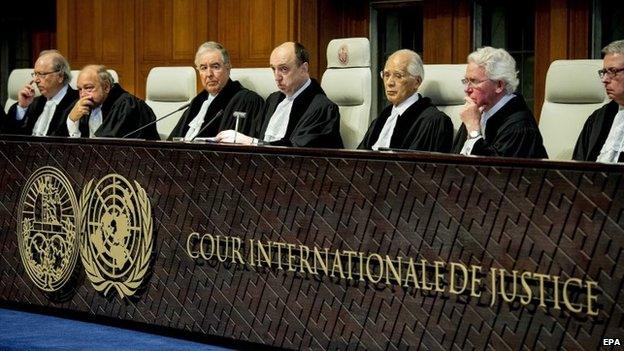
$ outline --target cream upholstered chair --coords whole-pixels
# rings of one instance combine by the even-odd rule
[[[340,131],[345,148],[350,149],[357,148],[368,128],[370,123],[371,99],[371,75],[370,44],[368,38],[346,38],[330,40],[327,49],[327,68],[322,77],[321,85],[330,100],[339,105],[340,115]]]
[[[70,85],[73,89],[77,89],[77,79],[80,72],[80,70],[72,70],[71,73],[72,76],[70,81]],[[119,83],[119,78],[118,73],[114,70],[110,69],[106,70],[111,74],[115,83]]]
[[[22,69],[16,69],[12,70],[10,74],[8,79],[7,90],[8,95],[7,99],[5,103],[5,112],[7,112],[14,103],[17,102],[19,93],[20,90],[33,79],[31,75],[34,69],[30,68],[24,68]],[[36,96],[41,95],[35,85],[35,90]]]
[[[461,124],[460,113],[465,102],[464,98],[465,94],[461,80],[465,75],[467,64],[430,64],[424,66],[425,75],[423,82],[419,88],[419,93],[424,96],[429,97],[432,101],[439,109],[447,114],[451,118],[456,134]]]
[[[246,88],[255,92],[265,100],[272,93],[278,90],[277,86],[274,79],[274,76],[271,69],[267,67],[263,68],[232,68],[230,72],[230,78],[233,80],[238,81]]]
[[[557,60],[552,62],[547,73],[545,87],[545,99],[542,107],[539,126],[549,158],[559,160],[570,160],[578,137],[587,118],[593,111],[608,101],[604,87],[599,78],[597,71],[602,68],[602,60]]]
[[[155,67],[150,70],[147,78],[146,89],[146,102],[153,110],[157,118],[163,117],[165,115],[172,112],[190,102],[195,96],[197,92],[197,81],[195,69],[192,67]],[[166,140],[171,132],[178,122],[184,111],[182,110],[156,123],[161,140]]]

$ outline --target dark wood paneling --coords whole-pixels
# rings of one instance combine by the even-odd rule
[[[430,64],[453,63],[465,63],[467,55],[470,53],[471,45],[471,28],[470,3],[468,0],[444,0],[440,1],[425,1],[423,13],[424,19],[423,28],[424,32],[423,45],[423,59],[425,63]]]

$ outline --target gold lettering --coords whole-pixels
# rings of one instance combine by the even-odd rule
[[[449,292],[457,295],[462,294],[465,290],[467,286],[468,282],[468,272],[467,268],[463,264],[450,262],[450,279]],[[459,268],[463,276],[462,280],[463,284],[459,290],[456,289],[456,277],[455,279],[456,272],[456,268]]]
[[[512,296],[508,298],[507,293],[505,287],[506,270],[504,269],[500,269],[500,291],[502,299],[507,302],[511,302],[516,298],[517,292],[517,276],[518,272],[519,271],[515,270],[512,271],[513,279],[511,283],[512,287]]]
[[[316,245],[313,249],[314,257],[314,270],[315,274],[318,274],[317,265],[317,263],[319,263],[321,267],[321,269],[324,273],[325,275],[329,275],[328,266],[328,258],[329,252],[328,254],[329,249],[327,248],[324,249],[324,253],[325,255],[324,260],[321,256],[319,251]]]
[[[242,244],[242,242],[240,238],[236,237],[231,237],[232,243],[232,263],[235,263],[236,260],[238,260],[240,264],[244,264],[244,262],[241,254],[240,251]]]
[[[361,252],[359,252],[359,281],[365,282],[364,275],[364,254]]]
[[[216,252],[218,261],[223,262],[227,261],[227,256],[229,249],[229,242],[228,237],[223,237],[225,242],[225,249],[223,250],[221,248],[222,245],[221,240],[222,242],[220,235],[216,235],[215,239],[216,243]],[[224,255],[222,258],[221,254],[222,250],[224,253]]]
[[[496,268],[492,267],[490,270],[491,282],[491,300],[490,307],[493,307],[496,301],[497,292],[496,289],[497,289],[496,284]]]
[[[254,257],[254,241],[253,239],[249,239],[249,257],[248,262],[250,266],[256,266],[256,263]]]
[[[402,280],[401,277],[401,270],[402,266],[401,261],[402,260],[400,256],[397,258],[398,262],[397,264],[398,268],[398,270],[395,268],[393,263],[391,259],[387,254],[385,258],[386,264],[386,270],[385,268],[386,283],[387,285],[391,285],[390,278],[390,272],[394,276],[394,280],[400,285]]]
[[[204,234],[201,238],[200,243],[200,253],[201,257],[205,260],[210,260],[212,257],[214,253],[214,238],[212,235],[208,234]],[[204,239],[206,239],[207,237],[210,241],[210,255],[206,257],[206,253],[204,249],[205,245],[204,244]]]
[[[592,288],[598,288],[597,282],[592,281],[588,281],[586,282],[587,286],[587,314],[590,315],[597,316],[598,314],[598,309],[594,309],[593,306],[594,306],[594,302],[597,302],[598,297],[599,296],[593,293],[594,289]]]
[[[187,248],[187,253],[189,257],[195,259],[199,257],[199,253],[197,251],[193,251],[191,242],[192,238],[196,237],[198,241],[199,237],[199,233],[195,232],[193,232],[187,237],[186,250]]]
[[[540,302],[539,306],[542,307],[546,307],[545,300],[544,278],[545,279],[549,278],[549,276],[547,275],[542,274],[538,273],[534,273],[532,277],[540,279],[539,280],[539,296]]]
[[[552,277],[553,283],[554,305],[554,309],[558,310],[562,309],[560,308],[559,297],[559,276],[554,276]]]
[[[352,280],[353,280],[352,274],[353,268],[352,257],[353,257],[358,254],[356,253],[358,252],[345,250],[342,254],[347,256],[347,279]]]
[[[472,265],[471,268],[471,296],[474,297],[480,297],[482,293],[478,290],[480,286],[478,286],[481,282],[481,278],[477,278],[477,274],[482,272],[481,271],[482,267],[480,266]]]
[[[521,275],[521,284],[526,294],[526,296],[522,296],[520,299],[520,303],[524,305],[528,305],[530,302],[532,298],[532,291],[526,279],[531,277],[531,273],[529,272],[523,272]]]
[[[280,270],[283,270],[282,263],[282,257],[281,250],[284,246],[285,248],[285,244],[281,242],[276,242],[272,243],[277,247],[277,261],[278,267],[276,267]]]
[[[421,275],[422,283],[421,281],[422,289],[425,290],[432,290],[432,285],[427,285],[427,281],[426,277],[427,275],[426,268],[427,262],[425,259],[421,259],[420,266],[421,264],[422,277]]]
[[[565,306],[571,311],[576,313],[580,313],[582,310],[582,304],[578,304],[581,305],[579,308],[574,308],[573,303],[570,302],[568,291],[568,287],[570,283],[575,283],[581,288],[583,287],[582,282],[580,279],[576,278],[570,278],[564,283],[562,295],[563,295],[563,301]]]
[[[445,266],[445,262],[441,261],[434,261],[434,268],[435,276],[434,280],[435,284],[435,291],[438,292],[444,292],[444,290],[441,285],[441,277],[442,275],[439,268],[443,268]]]
[[[262,261],[264,258],[264,262],[269,266],[267,267],[271,267],[272,257],[270,249],[271,245],[271,244],[270,240],[267,244],[268,248],[268,250],[265,249],[265,245],[259,240],[258,240],[256,245],[258,250],[257,255],[257,265],[258,267],[262,267]]]
[[[309,253],[309,249],[308,247],[304,245],[299,245],[300,251],[300,272],[304,274],[304,266],[306,266],[309,273],[313,274],[317,274],[311,268],[311,267],[308,261]],[[304,254],[305,251],[305,256]]]
[[[340,254],[339,250],[336,250],[334,254],[333,267],[332,265],[331,277],[335,277],[335,272],[337,268],[341,279],[345,278],[342,265]]]
[[[296,246],[296,245],[288,243],[289,244],[286,244],[288,248],[288,271],[290,271],[295,272],[296,270],[293,266],[293,262],[294,256],[292,252],[292,248],[293,250]]]
[[[373,253],[368,256],[366,262],[366,273],[368,280],[374,283],[377,283],[382,279],[383,275],[383,259],[379,254]],[[372,274],[372,270],[370,266],[370,261],[372,257],[376,258],[378,262],[379,270],[379,274],[377,278],[373,278]]]
[[[416,269],[415,264],[413,258],[410,257],[409,260],[404,282],[403,286],[405,287],[409,287],[410,278],[411,279],[415,288],[420,289],[418,281],[416,274]]]

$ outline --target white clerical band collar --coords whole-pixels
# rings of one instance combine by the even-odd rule
[[[402,115],[408,108],[419,100],[419,94],[416,92],[398,105],[397,106],[393,106],[393,111],[397,111],[399,115]]]
[[[286,99],[291,100],[291,101],[295,99],[299,95],[311,84],[311,80],[309,77],[308,79],[293,95],[289,97],[290,96],[286,96]]]

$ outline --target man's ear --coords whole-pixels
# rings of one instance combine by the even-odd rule
[[[302,68],[303,66],[305,72],[308,73],[309,71],[309,67],[308,62],[305,62],[302,64]]]
[[[495,88],[496,93],[500,93],[499,94],[505,91],[505,85],[504,81],[500,80],[498,80],[496,84],[496,90]]]

